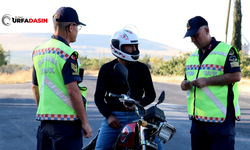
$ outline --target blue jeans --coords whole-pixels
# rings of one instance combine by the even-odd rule
[[[126,111],[128,112],[122,111],[115,111],[111,113],[119,119],[122,125],[122,127],[118,129],[115,129],[109,126],[107,122],[106,118],[103,119],[100,132],[97,140],[95,150],[110,150],[117,137],[120,133],[124,126],[128,123],[130,123],[135,120],[138,120],[138,118],[135,112],[133,111]],[[159,141],[161,140],[157,138],[156,137],[155,142],[158,143],[158,150],[164,150],[162,142]]]

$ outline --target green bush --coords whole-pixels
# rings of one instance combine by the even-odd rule
[[[246,55],[241,51],[240,52],[240,61],[241,73],[242,77],[250,77],[250,57]]]
[[[250,66],[248,66],[241,69],[241,75],[242,77],[246,77],[250,78]]]
[[[86,70],[99,70],[101,66],[105,63],[110,61],[114,59],[115,58],[105,58],[98,60],[100,59],[94,58],[87,58],[87,56],[83,56],[85,57],[80,57],[79,60],[81,64],[81,67],[85,69]]]
[[[0,43],[0,67],[3,65],[7,65],[7,59],[6,61],[7,52],[5,51],[4,50],[1,45]]]
[[[21,70],[27,70],[31,68],[29,67],[27,67],[23,65],[19,65],[15,64],[13,65],[4,65],[0,67],[0,73],[14,74],[15,73]]]
[[[169,60],[164,60],[163,57],[150,57],[149,55],[145,55],[144,57],[139,60],[140,61],[144,63],[149,67],[151,74],[156,75],[171,75],[184,76],[185,74],[185,64],[187,59],[190,55],[192,53],[186,53],[180,52],[178,56],[174,56]],[[87,56],[85,56],[79,58],[81,65],[81,67],[85,69],[86,70],[99,70],[102,65],[114,59],[115,58],[104,58],[100,59],[94,58],[87,58]],[[242,77],[246,77],[250,78],[250,58],[246,55],[244,53],[240,52],[240,61],[241,73]],[[27,67],[18,65],[3,65],[0,69],[0,73],[6,73],[11,74],[21,70],[27,69]]]
[[[151,72],[151,74],[158,75],[171,75],[184,76],[185,74],[185,66],[187,58],[192,54],[190,53],[186,53],[180,52],[178,56],[174,56],[169,60],[164,60],[163,57],[151,57],[148,55],[144,55],[144,57],[138,60],[146,64],[149,68]],[[85,70],[99,70],[101,66],[105,63],[114,59],[115,58],[105,58],[98,60],[100,59],[94,58],[87,58],[87,56],[84,56],[79,59],[82,65],[81,67],[85,68]],[[250,58],[246,55],[244,53],[240,52],[240,64],[242,77],[250,77]]]
[[[170,60],[165,61],[160,67],[160,72],[159,70],[160,75],[179,75],[177,76],[185,75],[185,66],[187,58],[189,57],[191,53],[184,53],[180,52],[179,55],[180,56],[172,56]]]

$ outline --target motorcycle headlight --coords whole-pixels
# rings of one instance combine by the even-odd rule
[[[168,141],[172,138],[176,131],[175,127],[170,124],[166,122],[162,122],[161,124],[160,122],[160,125],[155,134],[155,136],[159,137],[160,139],[164,141],[164,143]]]

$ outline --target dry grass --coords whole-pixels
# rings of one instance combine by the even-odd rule
[[[31,82],[32,80],[32,71],[31,69],[27,71],[26,70],[22,70],[15,73],[14,74],[0,73],[0,84],[15,84],[20,83]]]
[[[30,82],[32,81],[32,69],[31,69],[27,71],[25,70],[19,71],[13,74],[1,73],[0,74],[0,84],[14,84]],[[153,74],[152,79],[155,82],[172,83],[176,84],[180,84],[184,78],[183,76],[154,76]],[[241,80],[239,83],[239,90],[242,92],[249,92],[250,90],[250,79],[245,78],[241,78]],[[85,70],[84,75],[95,76],[99,75],[98,74],[98,71],[93,71]]]
[[[99,71],[95,70],[85,70],[84,73],[84,75],[93,76],[98,76]]]
[[[32,69],[31,69],[27,71],[26,70],[22,70],[12,74],[2,73],[0,73],[0,84],[16,84],[30,82],[32,81]],[[97,76],[98,75],[98,71],[85,71],[85,75],[93,76]]]
[[[184,77],[182,76],[157,76],[153,75],[152,78],[153,81],[156,82],[170,83],[174,83],[179,84],[183,81]]]
[[[250,90],[250,79],[245,78],[241,78],[241,80],[238,85],[239,87],[239,91],[246,92],[248,92],[249,94]]]

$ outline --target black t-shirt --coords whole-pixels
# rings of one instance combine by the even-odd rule
[[[82,81],[82,80],[79,74],[76,72],[75,67],[76,66],[78,66],[77,59],[76,55],[74,54],[72,54],[66,62],[62,71],[63,79],[64,79],[64,83],[65,85],[71,82],[77,81],[78,83]],[[37,78],[34,66],[33,67],[32,82],[33,84],[38,86]],[[69,46],[69,45],[66,40],[59,36],[53,35],[52,38],[55,39],[59,40],[60,41]]]
[[[101,114],[102,113],[106,118],[113,113],[110,111],[126,111],[126,110],[124,106],[118,99],[119,98],[114,98],[108,97],[109,92],[116,94],[127,94],[128,90],[129,90],[127,85],[122,81],[121,77],[115,73],[113,69],[114,65],[118,63],[118,59],[116,59],[103,65],[100,69],[97,81],[96,89],[94,97],[95,97],[95,102]],[[131,89],[131,93],[130,97],[140,102],[141,105],[145,106],[153,102],[156,96],[151,77],[148,67],[144,64],[140,62],[131,62],[131,63],[128,67],[127,65],[128,73],[128,81]]]

